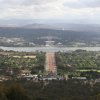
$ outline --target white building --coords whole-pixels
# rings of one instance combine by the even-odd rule
[[[55,42],[56,41],[45,41],[46,43],[47,48],[49,46],[53,46]]]

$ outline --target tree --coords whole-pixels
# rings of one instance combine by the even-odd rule
[[[19,86],[21,85],[14,83],[16,84],[10,85],[12,86],[8,89],[7,96],[8,100],[30,100],[30,99],[24,89],[24,88],[21,87],[23,86]]]

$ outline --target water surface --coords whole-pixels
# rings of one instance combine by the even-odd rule
[[[38,51],[49,52],[59,52],[57,51],[63,52],[70,51],[74,51],[78,49],[80,49],[90,51],[100,51],[100,47],[6,47],[0,46],[0,50],[1,49],[9,51],[11,50],[15,51],[19,51],[32,52]]]

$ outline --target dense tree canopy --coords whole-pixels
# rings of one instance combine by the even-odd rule
[[[100,100],[100,84],[98,83],[92,84],[92,86],[89,82],[85,83],[83,82],[85,81],[79,80],[71,80],[65,81],[66,80],[62,81],[53,81],[49,82],[46,86],[44,82],[35,83],[31,82],[27,82],[27,81],[22,82],[20,81],[16,83],[14,82],[15,83],[9,82],[11,83],[6,83],[0,84],[0,100],[52,100],[50,99],[55,100]]]
[[[70,71],[77,69],[100,69],[99,55],[98,57],[96,52],[81,51],[73,51],[75,52],[67,53],[59,53],[61,52],[56,53],[56,63],[58,67],[58,69],[67,70],[65,71],[69,71],[72,70]]]

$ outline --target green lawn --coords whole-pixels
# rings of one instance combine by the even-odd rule
[[[97,70],[93,69],[95,70],[90,69],[92,70],[88,69],[90,70],[84,69],[80,70],[76,70],[78,71],[83,72],[91,71],[95,71],[100,72],[100,70]]]

